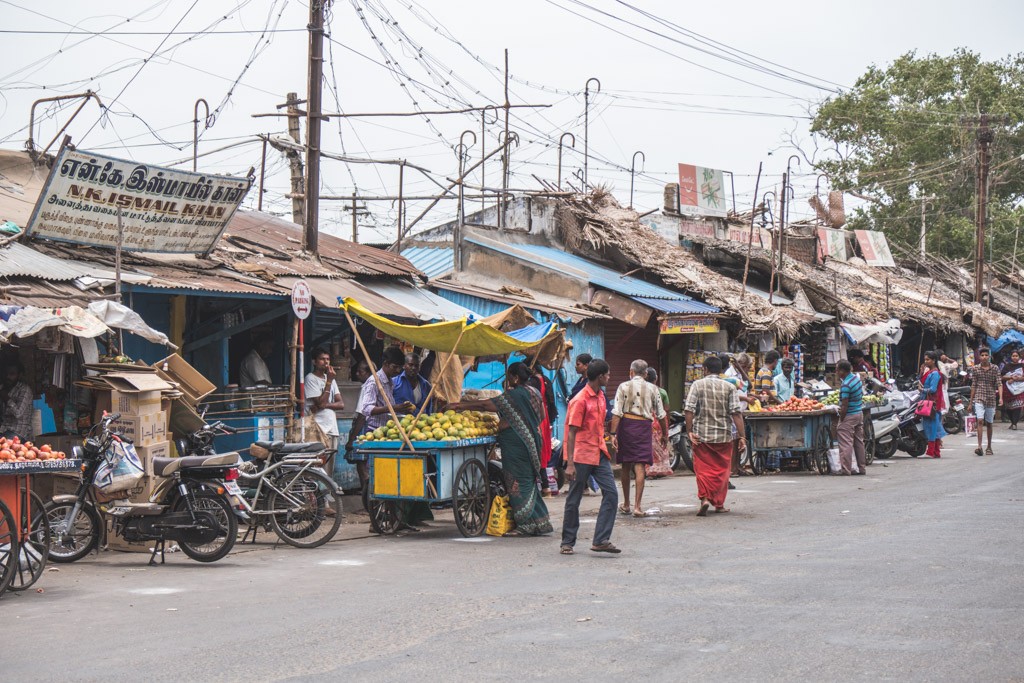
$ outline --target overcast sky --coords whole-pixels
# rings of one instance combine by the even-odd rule
[[[600,79],[601,92],[591,95],[589,179],[612,185],[622,204],[628,203],[630,159],[636,150],[645,153],[644,174],[637,177],[635,203],[640,211],[660,207],[663,183],[672,181],[680,161],[734,172],[739,210],[750,208],[758,162],[765,164],[762,192],[779,184],[789,153],[789,131],[805,140],[808,109],[837,90],[849,87],[870,63],[884,65],[906,51],[946,54],[964,46],[993,61],[1020,50],[1021,3],[1009,0],[833,3],[740,1],[716,3],[640,0],[519,0],[515,2],[435,0],[335,0],[326,48],[324,110],[354,113],[450,109],[501,103],[503,48],[510,49],[511,103],[552,105],[547,108],[513,110],[511,125],[522,141],[512,154],[512,188],[539,189],[533,175],[555,182],[559,134],[573,132],[577,146],[564,152],[564,179],[583,166],[583,88],[589,77]],[[297,0],[8,1],[0,0],[4,60],[0,70],[0,148],[18,149],[24,145],[32,100],[94,88],[112,112],[105,118],[89,103],[68,130],[79,148],[190,169],[194,101],[202,96],[218,114],[214,126],[201,132],[200,153],[231,147],[199,158],[200,171],[239,174],[261,163],[257,133],[284,134],[286,120],[250,116],[275,111],[289,90],[305,98],[308,4]],[[379,159],[404,159],[430,170],[440,182],[457,175],[456,143],[464,129],[480,134],[480,114],[404,118],[333,119],[323,127],[323,150]],[[397,168],[324,161],[322,194],[393,194],[397,193]],[[290,216],[287,164],[279,153],[268,152],[265,210]],[[361,219],[361,240],[393,240],[396,211],[391,202],[372,202],[373,217]],[[46,145],[78,104],[38,107],[36,140]],[[321,229],[350,236],[350,219],[338,202],[321,202]],[[807,168],[794,168],[798,196],[791,218],[809,215],[805,199],[814,192],[816,176]],[[406,171],[405,195],[433,194],[438,186],[415,171]],[[443,202],[421,228],[453,216],[454,202]],[[501,184],[496,159],[485,166],[488,186]],[[485,149],[494,150],[500,125],[489,122]],[[426,202],[409,202],[409,216],[417,216]],[[469,151],[470,160],[480,159],[480,140]],[[256,207],[255,188],[244,205]]]

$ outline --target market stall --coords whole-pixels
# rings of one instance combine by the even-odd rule
[[[745,422],[750,426],[754,468],[755,474],[763,471],[768,453],[772,451],[789,451],[802,462],[803,468],[809,471],[817,470],[819,474],[829,474],[831,470],[828,454],[832,444],[832,423],[837,414],[835,408],[826,406],[811,399],[792,399],[775,407],[755,412],[744,413]]]
[[[368,503],[373,529],[384,534],[394,533],[398,526],[398,504],[405,502],[452,503],[457,527],[464,536],[479,536],[486,527],[492,495],[487,463],[495,442],[497,416],[471,411],[399,416],[379,383],[378,388],[386,403],[391,420],[359,441],[357,449],[367,453],[369,462]],[[478,357],[495,356],[528,351],[548,342],[560,333],[553,322],[531,326],[507,334],[473,318],[418,326],[402,325],[372,313],[352,299],[344,299],[341,306],[350,325],[355,329],[354,314],[385,334],[421,348],[448,354],[444,362],[451,363],[461,355]],[[364,346],[359,344],[378,384],[376,366]]]

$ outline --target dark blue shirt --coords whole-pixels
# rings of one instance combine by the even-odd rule
[[[421,410],[424,403],[431,390],[431,384],[423,377],[419,375],[419,387],[420,397],[418,401],[415,399],[413,388],[404,372],[393,380],[394,383],[393,390],[394,401],[398,404],[408,401],[412,403],[416,406],[417,412]],[[432,412],[433,398],[431,404],[425,412]]]
[[[583,388],[588,382],[586,375],[582,375],[575,384],[570,391],[569,395],[568,400],[572,400]]]
[[[848,398],[848,402],[847,414],[855,414],[861,412],[863,407],[863,384],[859,376],[854,373],[850,373],[842,382],[840,390],[840,401]]]

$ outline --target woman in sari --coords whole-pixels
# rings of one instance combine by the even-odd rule
[[[942,391],[944,378],[938,367],[940,355],[937,351],[927,351],[924,357],[924,369],[920,380],[922,387],[922,400],[933,401],[933,409],[931,415],[921,417],[924,433],[928,443],[925,454],[934,458],[941,457],[942,438],[947,434],[942,425],[943,395]]]
[[[655,420],[652,426],[653,463],[646,466],[646,477],[654,479],[671,476],[673,473],[669,451],[670,446],[663,446],[661,439],[661,423]],[[647,373],[647,381],[658,387],[658,374],[655,369],[649,367]],[[667,391],[659,386],[659,392],[666,413],[669,409],[669,400]]]
[[[1003,409],[1010,422],[1009,430],[1017,430],[1024,406],[1024,367],[1021,360],[1021,351],[1013,350],[1009,358],[1001,367],[1000,374],[1003,381]]]
[[[516,527],[513,535],[542,535],[553,532],[546,506],[538,489],[538,480],[542,475],[540,455],[541,451],[540,425],[543,408],[539,392],[527,384],[532,374],[528,367],[519,361],[508,366],[506,373],[506,392],[492,399],[461,402],[448,407],[457,411],[478,410],[498,413],[499,419],[497,441],[501,451],[501,461],[507,484]]]

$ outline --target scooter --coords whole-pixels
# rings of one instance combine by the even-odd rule
[[[687,436],[685,425],[685,417],[683,413],[678,411],[670,411],[669,416],[669,428],[668,433],[670,448],[670,466],[675,471],[684,465],[693,472],[693,466],[690,440]]]
[[[904,408],[899,414],[899,433],[897,441],[898,448],[908,453],[912,457],[919,457],[924,454],[927,449],[927,439],[924,434],[923,424],[916,412],[920,399],[916,392],[912,392],[915,396],[908,407]]]
[[[966,407],[963,398],[950,393],[949,397],[951,404],[943,416],[943,426],[948,434],[958,434],[965,429],[966,419]]]
[[[886,406],[889,410],[872,416],[872,426],[874,431],[875,443],[874,457],[880,459],[888,459],[892,457],[899,447],[900,427],[900,421],[899,411],[890,406]]]

